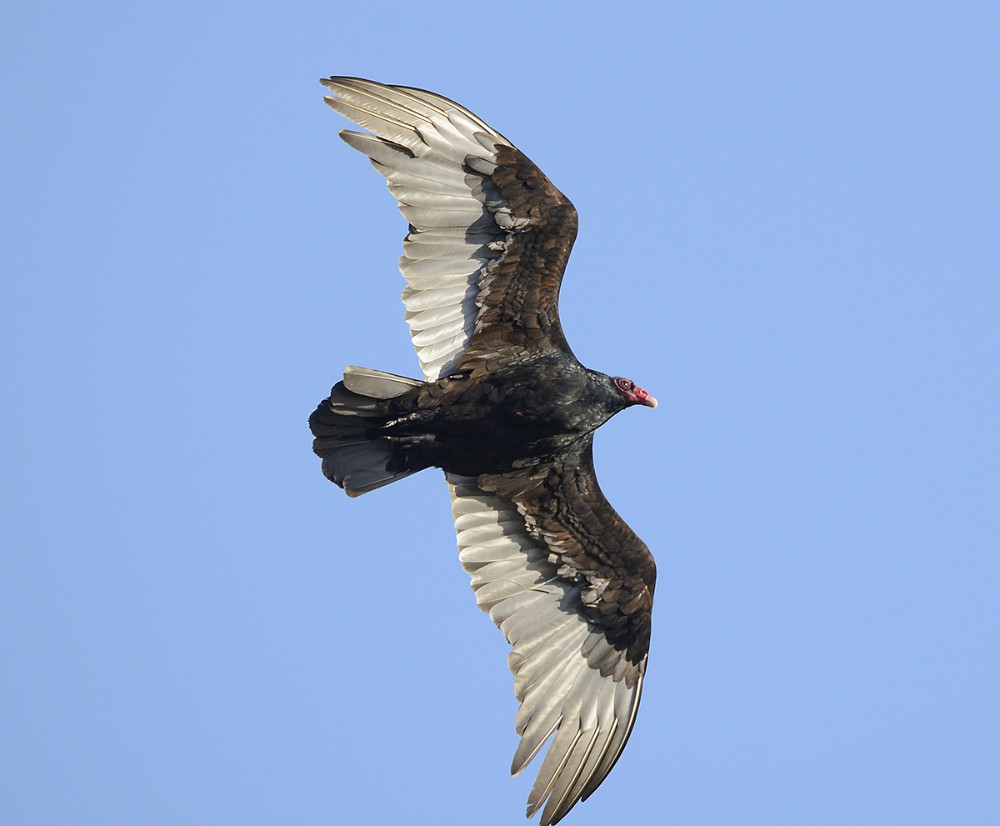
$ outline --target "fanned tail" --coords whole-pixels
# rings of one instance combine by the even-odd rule
[[[388,419],[395,415],[393,401],[424,382],[362,367],[346,367],[343,380],[333,387],[329,398],[320,403],[309,419],[310,429],[315,437],[313,449],[323,460],[322,467],[325,476],[343,489],[350,496],[357,496],[405,477],[421,469],[406,462],[406,455],[398,443],[385,437],[382,430]]]

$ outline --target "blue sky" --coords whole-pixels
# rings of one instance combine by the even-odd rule
[[[3,541],[0,605],[0,821],[15,824],[518,824],[531,779],[509,780],[515,706],[502,637],[477,609],[457,557],[444,482],[430,471],[352,502],[322,478],[305,420],[347,363],[416,375],[394,268],[405,226],[377,174],[335,135],[348,124],[322,104],[318,76],[339,73],[425,87],[459,100],[516,142],[578,206],[582,228],[563,290],[562,321],[577,355],[591,367],[629,376],[660,398],[660,409],[627,411],[599,433],[596,458],[605,493],[656,554],[659,572],[653,643],[642,711],[627,751],[600,791],[565,822],[684,824],[993,824],[1000,821],[1000,608],[1000,390],[1000,109],[999,6],[991,3],[622,3],[585,10],[572,3],[386,3],[19,3],[0,12],[3,78],[2,229]]]

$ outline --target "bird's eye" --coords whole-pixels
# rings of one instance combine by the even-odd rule
[[[626,392],[631,392],[634,388],[634,383],[627,379],[621,378],[616,380],[616,383],[620,389]]]

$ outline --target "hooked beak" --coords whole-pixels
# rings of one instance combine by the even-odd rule
[[[633,403],[643,405],[655,409],[658,405],[656,398],[640,387],[636,386],[634,390],[630,395]]]

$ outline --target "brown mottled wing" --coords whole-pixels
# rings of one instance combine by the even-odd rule
[[[558,316],[558,299],[562,278],[577,233],[578,223],[576,210],[570,202],[522,152],[511,146],[497,145],[495,155],[497,165],[490,177],[509,216],[504,220],[510,224],[503,255],[491,263],[479,284],[477,303],[479,310],[471,342],[456,368],[463,369],[491,361],[497,353],[515,358],[522,353],[558,350],[572,357],[572,352],[564,336]]]
[[[521,772],[554,733],[528,801],[528,816],[544,806],[541,826],[556,823],[580,800],[589,796],[607,776],[625,746],[637,713],[649,646],[655,567],[650,551],[617,514],[599,489],[593,467],[591,437],[586,437],[577,448],[527,472],[472,478],[449,475],[461,561],[471,577],[479,606],[491,616],[513,647],[508,664],[515,676],[515,694],[521,705],[515,724],[521,739],[511,767],[514,774]]]
[[[490,368],[499,361],[554,349],[573,356],[561,330],[557,307],[561,279],[577,230],[576,210],[532,162],[499,133],[459,104],[424,90],[385,85],[357,78],[334,77],[322,81],[332,94],[325,100],[337,111],[375,134],[342,131],[343,140],[368,156],[386,181],[410,225],[399,267],[408,285],[402,294],[411,335],[426,378],[432,380],[456,369]]]

